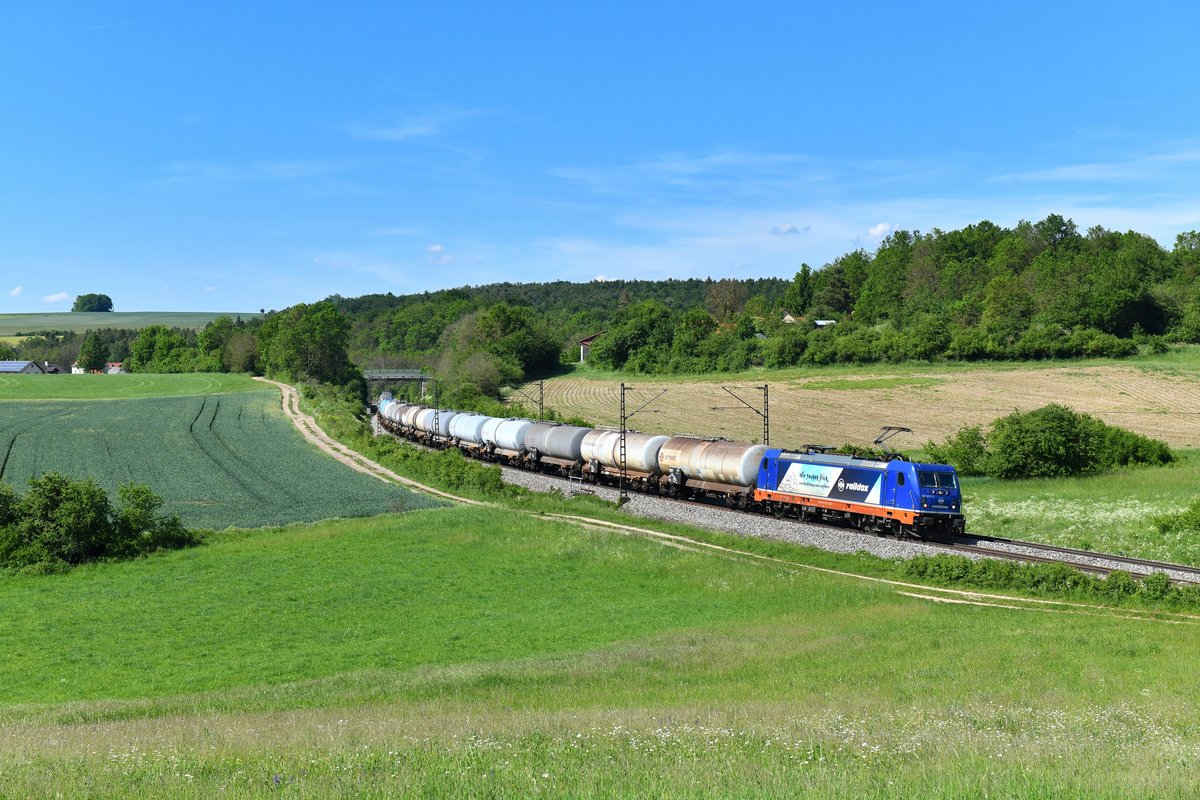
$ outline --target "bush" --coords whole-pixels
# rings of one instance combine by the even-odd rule
[[[1003,478],[1050,477],[1078,474],[1092,470],[1099,462],[1099,444],[1094,426],[1084,424],[1082,416],[1059,404],[1052,404],[1028,413],[1015,412],[994,422],[988,440],[990,447],[989,474]]]
[[[1080,414],[1064,406],[1052,404],[1030,412],[1016,412],[993,422],[987,435],[979,426],[964,427],[941,444],[927,442],[926,450],[932,460],[952,464],[964,474],[1009,478],[1031,478],[1076,475],[1128,465],[1165,465],[1175,460],[1175,455],[1166,443],[1123,429],[1108,425],[1090,415]]]
[[[124,483],[119,490],[119,506],[115,510],[103,489],[90,478],[76,481],[56,472],[29,479],[29,490],[22,497],[8,486],[0,485],[0,566],[46,572],[60,571],[74,565],[108,558],[130,558],[159,549],[182,547],[198,543],[197,535],[184,528],[177,516],[158,514],[163,501],[145,485]]]
[[[1108,426],[1096,421],[1101,427],[1101,466],[1105,468],[1135,464],[1164,465],[1175,461],[1175,455],[1166,443],[1114,426]]]
[[[1118,570],[1101,580],[1066,564],[1028,564],[1009,560],[988,558],[973,560],[960,554],[917,555],[902,563],[901,576],[937,585],[961,585],[996,590],[1020,590],[1039,596],[1091,599],[1118,603],[1134,598],[1153,605],[1192,607],[1200,606],[1200,586],[1176,587],[1165,573],[1155,571],[1139,582],[1130,573]]]
[[[931,441],[926,444],[925,448],[930,460],[934,462],[952,465],[961,473],[967,475],[984,475],[988,473],[988,444],[981,426],[969,426],[963,428],[940,445]]]
[[[1154,523],[1159,532],[1163,534],[1169,534],[1190,531],[1200,532],[1200,499],[1197,499],[1189,508],[1182,512],[1175,514],[1168,514],[1160,516],[1154,519]]]

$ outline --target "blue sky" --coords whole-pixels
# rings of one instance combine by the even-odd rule
[[[1060,212],[1081,226],[1143,231],[1170,248],[1177,233],[1200,228],[1200,49],[1194,42],[1200,14],[1191,4],[1039,3],[971,4],[641,3],[320,3],[10,2],[0,10],[0,146],[5,189],[0,194],[0,312],[65,311],[77,293],[104,292],[120,311],[276,309],[337,294],[404,293],[499,281],[590,280],[597,278],[791,277],[804,261],[816,268],[855,248],[873,249],[890,230],[949,230],[985,219],[1006,226]]]

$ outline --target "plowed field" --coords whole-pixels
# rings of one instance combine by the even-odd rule
[[[965,425],[985,424],[1014,410],[1026,411],[1055,402],[1179,447],[1200,447],[1200,376],[1188,369],[1153,369],[1134,364],[1105,364],[958,370],[935,366],[926,371],[839,373],[779,376],[766,373],[756,379],[669,381],[628,377],[626,382],[636,388],[626,394],[627,411],[632,412],[663,389],[666,393],[629,418],[629,428],[658,433],[689,433],[756,442],[763,440],[762,418],[722,390],[727,386],[750,405],[762,410],[762,382],[769,384],[770,441],[776,446],[797,447],[807,444],[870,444],[884,424],[911,427],[915,433],[894,439],[897,449],[913,449],[930,440],[940,441]],[[569,376],[545,381],[545,405],[565,414],[578,415],[598,425],[619,425],[620,379]],[[536,387],[524,389],[536,397]]]

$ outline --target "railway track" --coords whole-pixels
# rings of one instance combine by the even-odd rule
[[[1093,574],[1106,575],[1117,570],[1124,570],[1137,577],[1143,577],[1154,572],[1163,572],[1174,581],[1184,583],[1200,583],[1200,568],[1127,556],[1100,553],[1078,549],[1005,538],[969,534],[952,538],[947,544],[954,550],[990,557],[1001,557],[1034,562],[1064,563]]]
[[[1155,572],[1164,572],[1173,582],[1200,584],[1200,567],[1195,567],[1151,560],[1005,538],[969,534],[941,539],[913,539],[909,537],[894,537],[878,534],[887,538],[898,538],[953,552],[981,557],[1006,559],[1030,563],[1062,564],[1102,578],[1115,571],[1124,570],[1139,580]],[[733,514],[748,513],[703,500],[689,499],[673,501],[720,509]],[[804,523],[844,531],[854,531],[855,529],[807,519]],[[865,536],[876,536],[877,534],[858,532]]]
[[[1138,578],[1143,578],[1154,572],[1164,572],[1174,583],[1200,583],[1200,568],[1117,555],[1107,554],[997,537],[966,535],[941,539],[918,539],[884,536],[858,531],[853,528],[809,520],[801,521],[789,518],[785,524],[818,528],[877,540],[888,539],[922,545],[936,551],[945,551],[976,557],[998,558],[1031,563],[1062,564],[1096,576],[1104,576],[1121,569]],[[635,497],[723,512],[736,519],[779,519],[773,515],[739,510],[711,500],[689,499],[685,500],[668,498],[664,496],[634,493]],[[602,485],[584,484],[551,474],[521,470],[511,466],[504,469],[556,483],[569,485],[593,493],[610,491],[615,495],[617,489]],[[374,432],[384,432],[373,417]],[[399,437],[418,448],[424,445]]]

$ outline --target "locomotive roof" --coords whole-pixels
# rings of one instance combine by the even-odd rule
[[[814,453],[804,453],[783,450],[780,456],[794,460],[800,460],[810,463],[832,466],[856,466],[877,469],[886,469],[888,462],[871,459],[863,459],[845,455]]]

